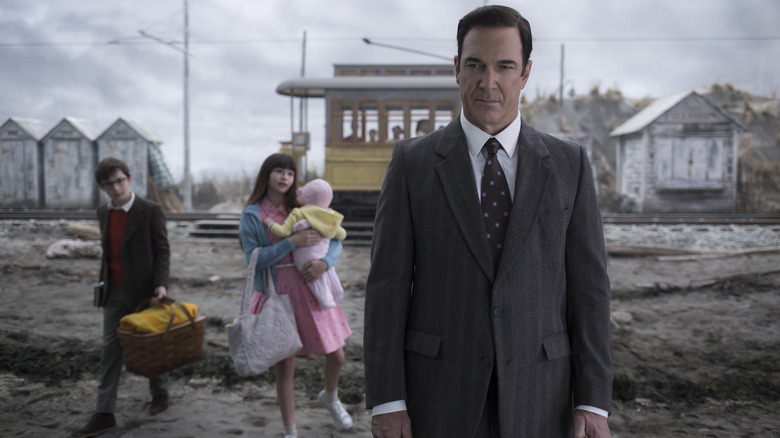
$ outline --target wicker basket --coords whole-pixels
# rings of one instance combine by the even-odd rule
[[[171,318],[165,331],[157,333],[138,333],[120,328],[116,329],[123,351],[127,370],[133,373],[150,378],[154,377],[180,367],[204,359],[203,349],[205,328],[205,317],[201,316],[193,318],[187,310],[178,303],[171,304],[172,310]],[[174,304],[178,304],[178,308],[187,314],[189,321],[172,326],[176,310]]]

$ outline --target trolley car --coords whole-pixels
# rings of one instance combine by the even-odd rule
[[[286,81],[277,86],[277,93],[302,98],[325,98],[325,153],[324,178],[332,185],[334,192],[333,208],[341,212],[351,220],[373,220],[377,199],[391,156],[393,144],[398,140],[424,134],[447,125],[460,111],[459,88],[455,81],[453,65],[335,65],[335,76],[330,78],[299,78]],[[292,141],[282,143],[282,152],[289,153],[303,164],[309,147],[309,132],[293,132]]]

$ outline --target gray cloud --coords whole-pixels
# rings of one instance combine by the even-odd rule
[[[190,2],[190,99],[192,172],[232,172],[254,174],[262,159],[290,137],[289,98],[275,94],[277,84],[300,74],[303,31],[307,33],[306,76],[331,76],[334,63],[440,63],[434,58],[363,44],[361,37],[452,57],[456,51],[454,36],[458,19],[483,1],[403,0],[390,2],[295,0],[202,0]],[[181,175],[183,156],[183,65],[181,52],[139,36],[139,28],[170,41],[182,41],[182,0],[139,0],[132,2],[109,2],[97,0],[4,0],[0,24],[0,123],[12,116],[35,117],[51,127],[64,116],[73,115],[92,119],[98,129],[106,129],[118,116],[136,120],[162,139],[164,152],[174,173]],[[561,43],[566,45],[565,72],[568,86],[583,94],[593,87],[617,88],[630,97],[659,97],[674,92],[707,86],[716,81],[729,82],[750,92],[768,95],[777,92],[780,48],[779,40],[695,40],[691,38],[778,36],[774,21],[780,14],[780,2],[773,0],[729,1],[658,0],[650,1],[592,0],[555,0],[515,5],[531,22],[535,37],[532,75],[525,93],[531,98],[558,93]],[[310,104],[311,162],[322,165],[323,103],[315,99]],[[40,46],[24,45],[47,42],[59,44]]]

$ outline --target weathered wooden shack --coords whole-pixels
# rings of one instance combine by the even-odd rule
[[[98,197],[98,189],[94,179],[94,170],[97,163],[97,156],[94,142],[96,130],[90,120],[71,117],[65,117],[42,138],[44,195],[43,206],[49,209],[93,208],[97,205]]]
[[[617,192],[633,202],[633,211],[647,213],[732,213],[736,211],[738,148],[739,135],[746,130],[743,125],[699,94],[693,91],[659,99],[613,130],[610,135],[616,139],[616,160]]]
[[[97,162],[109,157],[114,157],[122,160],[127,164],[132,175],[130,189],[139,196],[149,197],[148,180],[150,173],[150,147],[160,145],[161,141],[138,123],[120,117],[96,138],[97,152]],[[105,193],[100,192],[100,203],[107,202],[109,198]]]
[[[578,144],[584,147],[588,157],[591,162],[591,169],[593,176],[593,183],[598,193],[597,171],[598,163],[593,159],[592,152],[592,137],[585,133],[557,132],[551,132],[548,134],[560,139]]]
[[[45,128],[39,120],[27,118],[11,117],[0,126],[0,207],[17,208],[39,208],[42,202],[41,157],[39,142],[46,132]]]

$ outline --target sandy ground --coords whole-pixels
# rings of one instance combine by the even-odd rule
[[[771,253],[674,262],[653,257],[611,257],[609,266],[613,292],[613,353],[616,369],[614,410],[610,422],[614,437],[780,437],[780,299],[780,274],[755,274],[729,281],[723,279],[739,272],[764,272],[780,268],[780,254]],[[102,312],[91,307],[91,288],[97,275],[98,260],[89,258],[45,258],[46,249],[57,240],[74,238],[66,232],[65,222],[4,222],[0,232],[0,437],[65,437],[84,423],[94,410]],[[235,239],[189,238],[187,223],[171,223],[172,267],[171,295],[176,299],[197,304],[208,319],[204,361],[174,371],[170,381],[171,407],[156,417],[148,416],[149,399],[146,379],[124,372],[116,410],[118,426],[104,437],[281,437],[282,428],[271,371],[252,379],[237,378],[230,363],[222,325],[237,315],[245,264]],[[356,425],[347,432],[337,431],[315,398],[322,386],[322,357],[298,358],[296,372],[296,420],[300,437],[370,437],[370,414],[363,405],[362,315],[369,246],[346,245],[337,269],[346,291],[340,305],[354,332],[345,345],[347,360],[339,392]],[[699,279],[709,286],[681,287]]]

